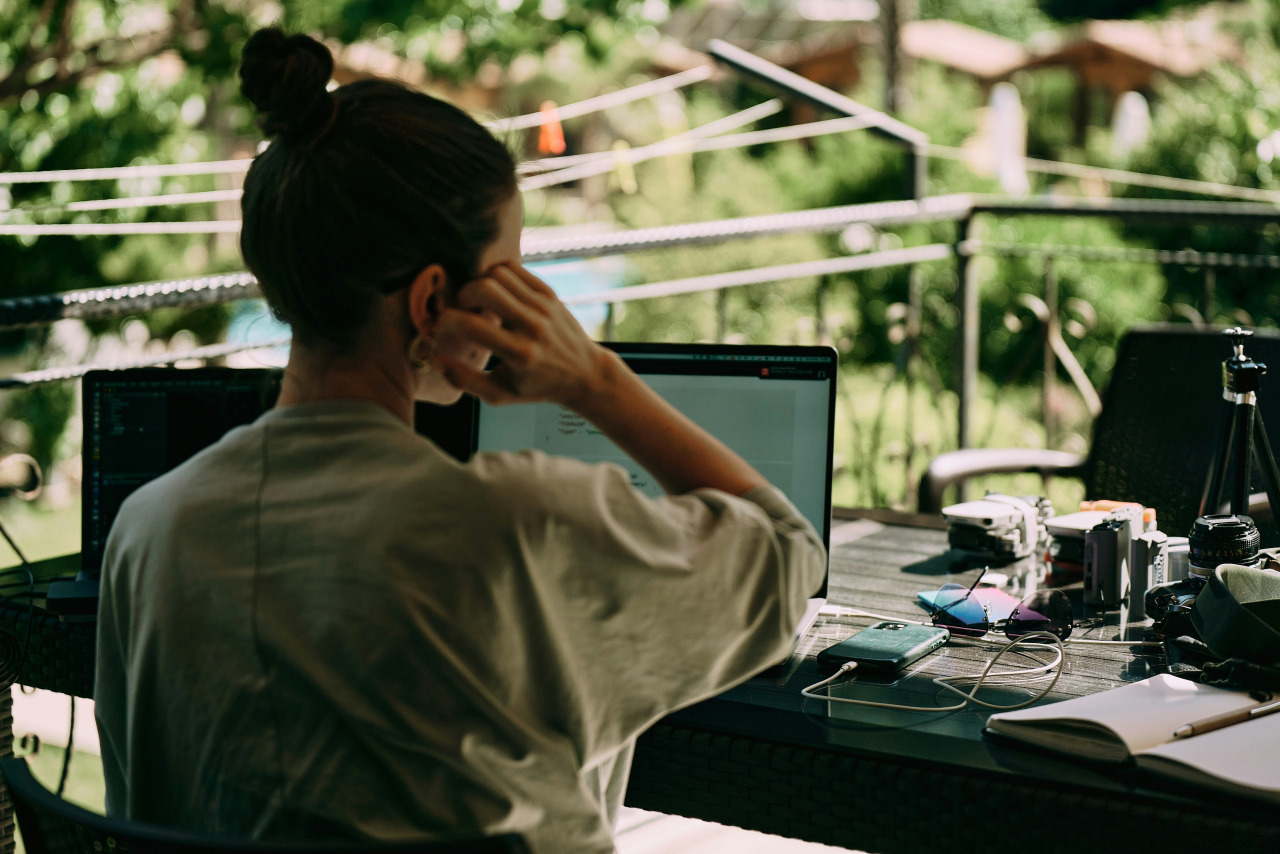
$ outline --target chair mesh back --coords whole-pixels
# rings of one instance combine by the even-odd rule
[[[1232,407],[1222,397],[1222,362],[1231,355],[1229,342],[1220,330],[1197,330],[1182,326],[1136,328],[1122,340],[1083,473],[1087,498],[1137,501],[1157,510],[1159,529],[1172,536],[1186,536],[1197,516],[1210,463],[1217,455],[1218,438]],[[1262,380],[1259,405],[1274,451],[1280,447],[1280,334],[1261,329],[1246,343],[1245,354],[1273,368]],[[1259,521],[1264,546],[1280,544],[1275,520]],[[1266,486],[1255,462],[1250,490],[1261,493]],[[1229,502],[1232,482],[1229,476],[1222,498]]]

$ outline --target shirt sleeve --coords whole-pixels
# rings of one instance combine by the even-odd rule
[[[729,688],[784,658],[808,599],[823,582],[827,558],[817,533],[779,490],[767,485],[739,497],[709,488],[678,496],[647,497],[633,487],[626,471],[612,464],[591,465],[537,454],[518,455],[534,476],[506,479],[509,506],[522,508],[516,514],[517,541],[537,587],[536,601],[546,616],[528,623],[543,629],[527,641],[544,645],[544,659],[560,684],[563,724],[580,744],[585,767],[611,754],[664,714]]]

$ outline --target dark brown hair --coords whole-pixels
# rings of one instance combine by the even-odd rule
[[[361,80],[327,92],[334,62],[328,48],[305,35],[288,36],[275,28],[255,32],[245,46],[240,71],[242,93],[257,107],[261,129],[275,140],[254,161],[245,180],[241,249],[276,316],[290,324],[299,340],[319,338],[346,346],[366,320],[377,296],[407,286],[422,269],[440,263],[454,288],[476,276],[479,256],[496,235],[498,210],[516,191],[515,166],[510,152],[470,116],[450,104],[389,80]]]

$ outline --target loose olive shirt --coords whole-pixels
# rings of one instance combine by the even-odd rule
[[[100,608],[95,698],[110,813],[213,833],[278,839],[331,834],[391,840],[511,831],[522,833],[537,853],[609,852],[636,736],[662,715],[738,683],[784,655],[796,622],[822,578],[825,560],[818,536],[778,490],[766,486],[740,498],[709,489],[654,500],[633,489],[623,469],[528,453],[482,454],[462,465],[375,404],[340,400],[275,409],[129,496],[114,525],[106,549]]]

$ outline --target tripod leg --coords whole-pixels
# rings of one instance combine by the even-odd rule
[[[1217,513],[1222,501],[1222,494],[1227,468],[1227,461],[1231,459],[1233,443],[1236,431],[1237,406],[1229,403],[1228,416],[1225,420],[1215,448],[1206,480],[1198,515],[1212,514]]]
[[[1255,447],[1255,452],[1263,478],[1274,522],[1280,525],[1280,470],[1277,469],[1277,465],[1262,418],[1260,409],[1255,408],[1255,433],[1257,440]]]
[[[1237,414],[1236,423],[1238,435],[1232,452],[1235,475],[1231,505],[1231,512],[1236,515],[1247,514],[1251,492],[1250,482],[1252,469],[1254,448],[1254,426],[1257,406],[1246,403],[1237,404]]]

